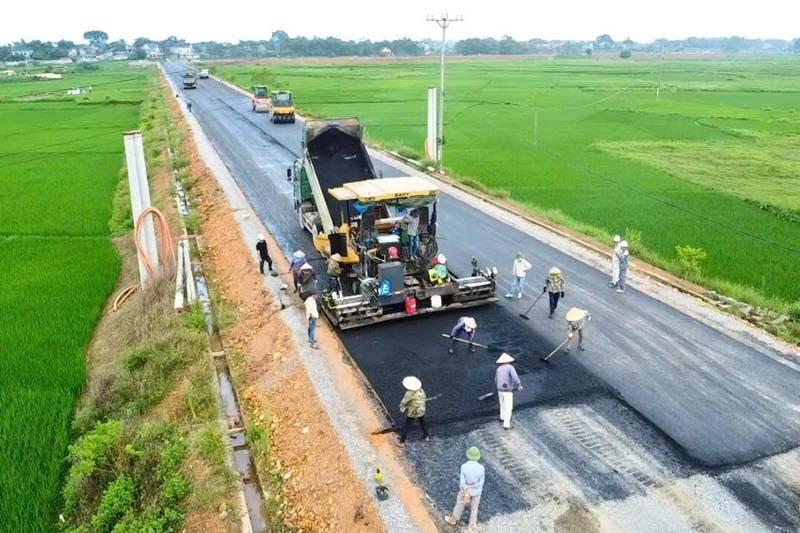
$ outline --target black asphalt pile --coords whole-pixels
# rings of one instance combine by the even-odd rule
[[[429,398],[440,397],[429,402],[426,419],[435,432],[439,427],[454,422],[464,421],[485,422],[488,417],[499,417],[496,395],[480,401],[479,396],[495,392],[494,377],[497,359],[504,350],[516,359],[514,363],[525,390],[515,393],[516,408],[562,401],[570,401],[606,390],[604,385],[574,362],[573,357],[587,356],[588,352],[566,355],[558,352],[547,365],[538,359],[554,349],[551,342],[537,336],[533,328],[519,328],[517,313],[498,305],[492,305],[467,311],[432,314],[341,332],[341,339],[390,411],[397,424],[404,423],[404,417],[397,408],[405,391],[401,382],[405,376],[414,375],[420,379]],[[443,333],[449,334],[460,316],[473,316],[477,322],[475,342],[488,345],[488,349],[476,348],[476,353],[469,353],[467,344],[457,343],[455,354],[449,354],[450,339],[442,337]]]

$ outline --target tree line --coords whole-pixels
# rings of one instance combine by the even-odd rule
[[[596,53],[638,52],[651,53],[710,52],[733,53],[800,53],[800,40],[750,39],[735,36],[718,38],[690,37],[684,40],[657,39],[647,43],[638,43],[628,39],[616,41],[606,33],[592,40],[582,41],[548,41],[541,39],[518,41],[507,35],[500,38],[469,38],[448,44],[448,53],[459,55],[523,55],[540,54],[589,55]],[[234,44],[211,41],[192,43],[193,51],[202,58],[328,57],[363,57],[384,55],[401,56],[421,56],[440,52],[441,42],[429,39],[416,41],[407,38],[392,40],[344,40],[333,37],[290,37],[285,31],[273,31],[269,39],[244,41]],[[160,41],[139,37],[129,45],[123,38],[112,42],[104,31],[92,30],[84,33],[86,44],[63,40],[53,42],[36,40],[17,42],[0,47],[0,61],[26,59],[18,54],[21,49],[30,50],[32,60],[48,60],[66,57],[76,48],[90,46],[99,51],[128,52],[132,59],[147,57],[144,44],[159,45],[165,55],[169,56],[171,47],[190,45],[185,40],[172,36]]]

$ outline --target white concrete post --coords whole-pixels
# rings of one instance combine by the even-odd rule
[[[425,148],[426,157],[431,160],[438,161],[437,130],[437,87],[428,87],[428,95],[427,134]]]
[[[124,134],[124,140],[132,209],[134,223],[142,212],[149,208],[151,204],[141,131],[132,131]],[[140,241],[150,262],[156,269],[159,265],[159,259],[152,217],[146,217],[140,229]],[[140,257],[139,259],[140,281],[143,288],[150,277]]]

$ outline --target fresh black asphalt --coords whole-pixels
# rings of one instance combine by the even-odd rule
[[[502,348],[516,356],[525,389],[517,398],[522,406],[558,401],[575,402],[586,395],[608,390],[660,430],[694,462],[708,466],[722,466],[746,462],[795,447],[800,441],[800,375],[792,365],[738,342],[672,308],[631,288],[623,296],[607,289],[607,276],[511,227],[491,218],[444,194],[439,205],[440,247],[456,270],[467,269],[472,254],[482,263],[497,266],[501,273],[500,296],[510,281],[510,264],[516,251],[523,251],[534,264],[525,298],[469,311],[479,322],[477,341]],[[448,424],[468,430],[482,421],[491,421],[496,405],[493,399],[479,403],[476,397],[492,390],[493,362],[499,350],[448,356],[446,334],[461,313],[421,317],[343,333],[342,340],[387,406],[397,415],[396,406],[402,394],[401,379],[408,374],[420,376],[429,395],[443,394],[430,405],[430,423],[439,432]],[[182,98],[192,98],[193,112],[258,215],[287,255],[296,249],[313,250],[309,236],[299,228],[285,171],[299,152],[302,124],[271,125],[266,115],[251,113],[248,98],[213,80],[202,80],[195,91],[182,91]],[[587,327],[587,352],[556,356],[552,365],[544,369],[537,359],[560,343],[565,334],[564,312],[573,305],[588,309],[594,318]],[[547,302],[542,298],[526,322],[519,317],[540,290],[546,273],[551,265],[558,265],[565,274],[568,292],[553,321],[547,319]],[[376,161],[375,170],[387,177],[403,174]],[[177,72],[183,66],[167,65],[168,72]]]

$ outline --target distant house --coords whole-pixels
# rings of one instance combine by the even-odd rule
[[[144,50],[147,55],[147,59],[162,59],[164,56],[164,52],[161,51],[161,47],[155,43],[146,43],[142,45],[142,50]]]
[[[36,74],[35,77],[40,80],[53,80],[62,79],[62,75],[61,74],[51,73],[39,73],[41,74]]]
[[[13,70],[10,69],[6,70],[0,71],[0,76],[6,76],[11,77],[9,76],[13,76],[17,73]]]
[[[384,47],[379,50],[379,54],[380,56],[389,57],[393,56],[392,50],[388,47]]]
[[[21,48],[15,48],[17,49],[12,49],[11,53],[16,56],[21,57],[25,59],[29,59],[31,58],[33,54],[33,50],[29,49]]]
[[[195,59],[200,56],[193,50],[192,44],[187,45],[178,45],[170,47],[170,51],[172,55],[179,59]]]
[[[163,53],[160,46],[154,43],[146,43],[141,47],[146,53],[148,59],[159,59],[163,58]]]

